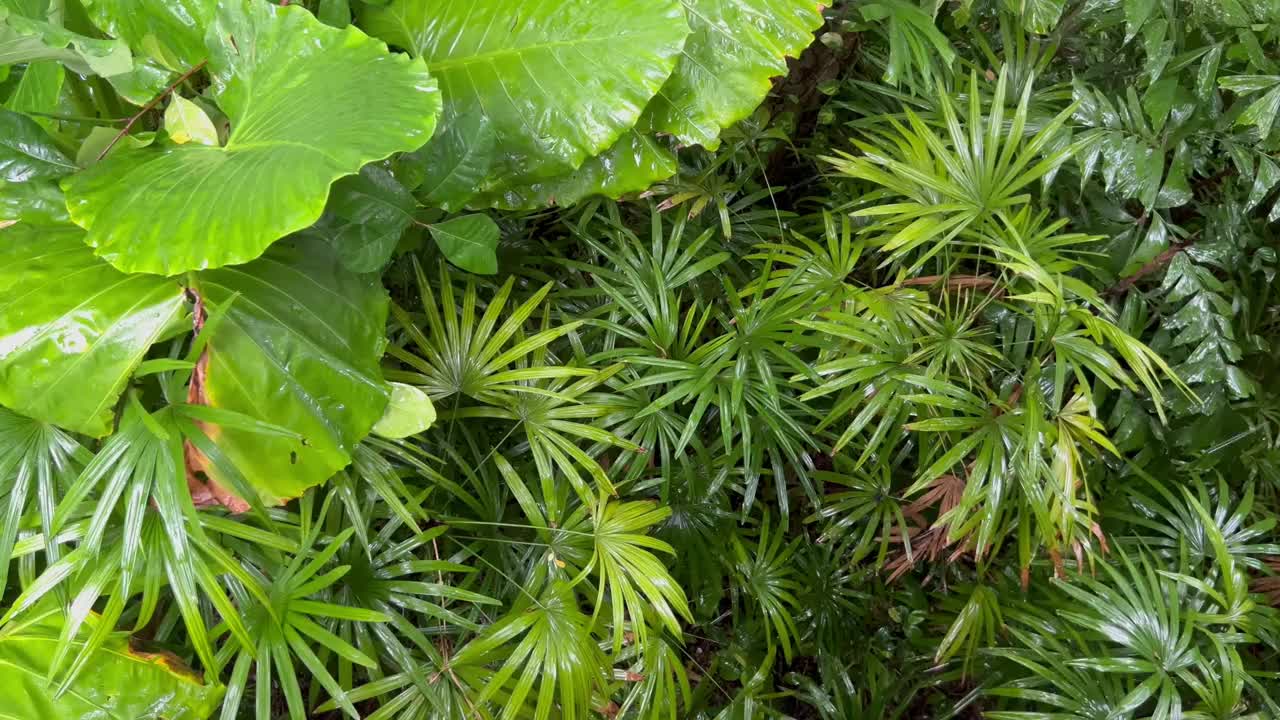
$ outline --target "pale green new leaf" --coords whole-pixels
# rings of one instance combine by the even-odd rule
[[[389,401],[383,415],[371,429],[374,434],[387,438],[404,438],[427,430],[435,422],[437,415],[429,396],[419,388],[401,383],[389,383],[391,390]]]
[[[217,130],[208,116],[196,103],[180,96],[174,96],[165,111],[164,120],[165,129],[173,142],[180,145],[192,142],[202,145],[215,146],[219,144]]]

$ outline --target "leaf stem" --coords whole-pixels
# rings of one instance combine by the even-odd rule
[[[22,110],[23,113],[28,115],[47,118],[60,121],[71,122],[95,124],[116,124],[126,122],[129,118],[109,118],[85,116]]]
[[[102,160],[105,156],[121,139],[127,135],[132,127],[141,117],[154,108],[177,87],[206,66],[208,60],[202,60],[178,78],[163,91],[145,105],[136,113],[128,119],[124,127],[98,155],[97,160]]]
[[[1138,271],[1122,280],[1106,292],[1106,295],[1121,296],[1128,292],[1139,280],[1146,276],[1162,269],[1173,260],[1176,256],[1195,243],[1196,237],[1183,242],[1174,244],[1141,267]]]

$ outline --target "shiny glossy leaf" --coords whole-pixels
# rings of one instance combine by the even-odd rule
[[[433,132],[439,98],[422,62],[387,53],[383,45],[351,27],[340,30],[325,26],[302,8],[242,0],[223,5],[209,34],[214,99],[231,120],[232,132],[224,148],[189,144],[120,152],[65,182],[72,219],[89,230],[87,241],[104,258],[123,271],[168,274],[246,262],[257,257],[276,239],[311,225],[321,216],[331,183],[373,160],[422,146]]]
[[[66,69],[55,61],[45,60],[27,65],[12,95],[4,105],[8,109],[26,113],[47,113],[56,111],[66,76]],[[38,124],[47,127],[51,126],[51,121],[42,118]]]
[[[674,135],[685,144],[701,144],[711,149],[716,148],[721,130],[749,116],[771,89],[771,78],[786,74],[786,57],[797,57],[813,40],[813,31],[823,23],[820,4],[814,0],[681,0],[686,7],[692,33],[687,41],[676,70],[648,109],[653,131]]]
[[[133,61],[128,48],[122,41],[91,38],[73,33],[45,22],[24,17],[0,5],[0,66],[49,60],[60,62],[77,73],[111,76],[130,72],[133,68]]]
[[[487,176],[495,154],[493,129],[484,115],[477,111],[453,118],[424,149],[410,156],[423,167],[424,173],[419,188],[425,202],[450,211],[461,209],[475,194],[480,184]]]
[[[386,168],[368,164],[359,174],[340,179],[332,189],[328,210],[332,219],[317,229],[333,246],[346,267],[355,272],[372,272],[381,270],[389,260],[405,230],[414,222],[413,213],[417,207],[415,199]]]
[[[182,290],[176,282],[155,276],[122,274],[98,258],[83,244],[83,232],[75,227],[36,228],[23,223],[0,231],[0,403],[25,415],[89,435],[102,436],[110,431],[111,409],[129,377],[151,345],[179,318],[185,303]]]
[[[59,187],[53,181],[33,181],[17,183],[0,182],[0,228],[7,223],[21,222],[33,225],[61,225],[70,223],[63,195]]]
[[[169,654],[140,652],[132,648],[127,638],[119,636],[107,640],[91,660],[92,671],[81,674],[63,695],[56,697],[47,677],[63,625],[61,608],[50,608],[30,615],[0,630],[0,717],[52,720],[202,720],[213,714],[221,701],[222,688],[205,684],[177,658]],[[75,636],[82,644],[95,632],[99,619],[91,615]]]
[[[624,0],[564,0],[519,4],[503,0],[477,0],[465,3],[439,3],[428,0],[394,0],[384,8],[367,4],[360,20],[370,32],[425,59],[444,96],[446,128],[457,117],[479,112],[493,128],[497,151],[485,189],[493,191],[571,172],[592,156],[603,152],[635,124],[645,106],[672,74],[689,29],[679,0],[649,0],[641,4]]]
[[[566,175],[525,186],[508,188],[501,194],[480,196],[474,200],[474,204],[495,206],[510,209],[531,209],[548,205],[571,205],[586,197],[599,195],[615,199],[627,194],[646,190],[655,183],[673,176],[678,170],[678,164],[674,153],[662,142],[650,136],[634,130],[628,132],[620,141],[603,154],[589,159],[577,170]]]
[[[60,151],[46,132],[31,118],[12,111],[0,109],[0,180],[17,183],[30,180],[55,179],[74,172],[77,168],[74,162]]]
[[[1056,26],[1064,7],[1065,0],[1006,0],[1006,6],[1019,11],[1023,18],[1024,27],[1030,32],[1040,34],[1048,34]]]
[[[146,54],[171,70],[182,72],[209,56],[204,41],[204,32],[212,21],[219,2],[213,0],[85,0],[84,5],[89,18],[101,29],[111,36],[121,38],[136,50]]]
[[[482,274],[493,274],[497,272],[496,248],[499,240],[499,229],[492,219],[482,213],[458,217],[430,226],[430,233],[443,254],[455,265],[467,271]]]
[[[207,405],[230,410],[297,432],[302,437],[268,436],[228,427],[209,427],[210,436],[267,503],[278,504],[324,481],[350,462],[355,445],[382,416],[389,394],[379,369],[388,299],[377,274],[355,274],[344,269],[322,242],[287,240],[248,265],[203,272],[196,277],[196,289],[213,313],[239,293],[209,339],[202,391]],[[216,466],[207,469],[218,480]]]

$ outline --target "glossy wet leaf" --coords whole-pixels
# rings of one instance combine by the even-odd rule
[[[124,636],[112,637],[91,659],[93,671],[81,675],[66,693],[56,698],[47,677],[62,628],[62,609],[50,607],[26,616],[0,630],[0,715],[13,718],[51,720],[201,720],[211,716],[221,702],[222,688],[205,684],[174,655],[135,651]],[[90,616],[76,636],[83,643],[97,628],[97,616]]]
[[[651,0],[640,4],[623,0],[556,0],[516,6],[506,0],[479,0],[467,3],[438,3],[427,0],[394,0],[384,7],[366,4],[360,23],[375,35],[424,59],[439,82],[445,104],[444,124],[447,128],[454,119],[478,112],[492,126],[497,152],[484,189],[492,191],[574,171],[588,158],[604,151],[631,127],[673,71],[689,30],[679,0]]]
[[[1030,32],[1040,34],[1048,34],[1056,26],[1064,8],[1065,0],[1006,0],[1006,6],[1015,7],[1022,12],[1024,27]]]
[[[209,35],[213,98],[230,119],[232,131],[224,148],[189,144],[120,152],[65,182],[72,220],[89,230],[86,240],[104,258],[123,271],[168,274],[246,262],[257,257],[276,239],[313,224],[321,215],[333,180],[358,171],[365,163],[423,145],[433,132],[439,102],[434,83],[420,61],[386,52],[384,45],[352,27],[340,30],[325,26],[302,8],[242,0],[221,6]]]
[[[387,169],[378,165],[367,165],[357,174],[339,180],[332,189],[328,208],[331,218],[316,229],[335,249],[345,266],[355,272],[380,271],[390,259],[406,229],[415,222],[413,214],[418,205],[413,197]]]
[[[562,176],[537,182],[527,186],[506,188],[501,194],[480,195],[473,202],[511,209],[532,209],[549,205],[569,206],[587,197],[598,195],[616,199],[628,194],[646,190],[655,183],[673,176],[679,169],[675,154],[662,141],[633,129],[627,133],[612,147],[600,155],[587,159],[579,169]]]
[[[76,227],[38,228],[24,223],[0,230],[0,403],[26,415],[89,435],[102,436],[111,431],[111,409],[129,377],[151,345],[179,320],[185,304],[182,288],[175,281],[155,276],[122,274],[97,257],[83,243],[83,232]]]
[[[426,148],[410,155],[405,159],[421,167],[423,174],[418,189],[425,202],[449,211],[460,210],[475,194],[488,173],[496,152],[493,128],[484,115],[477,111],[455,116],[437,134]]]
[[[49,424],[0,408],[0,558],[11,558],[23,519],[38,516],[41,531],[47,539],[43,544],[47,559],[52,563],[58,559],[60,552],[51,536],[54,519],[53,504],[55,493],[70,482],[76,470],[77,455],[86,454],[68,434]],[[4,593],[10,579],[9,565],[0,570],[0,594]]]
[[[77,34],[38,19],[28,17],[0,5],[0,66],[43,61],[55,61],[78,73],[111,76],[128,73],[135,68],[128,46],[118,40],[96,39]]]
[[[47,60],[27,65],[15,89],[5,104],[5,108],[25,113],[53,113],[57,108],[67,74],[66,69],[55,61]],[[39,124],[49,128],[52,124],[48,119],[40,119]]]
[[[239,293],[209,340],[204,392],[209,406],[228,409],[298,433],[302,439],[263,435],[226,427],[210,427],[210,435],[268,505],[299,496],[350,463],[352,450],[382,416],[389,393],[379,370],[388,300],[377,274],[358,274],[345,270],[326,246],[316,240],[282,242],[254,263],[199,273],[195,289],[213,309]],[[218,469],[208,469],[217,481]]]
[[[0,181],[18,183],[34,180],[44,180],[60,178],[77,170],[75,163],[62,152],[43,128],[28,116],[0,108]]]
[[[787,73],[787,57],[797,57],[813,40],[813,32],[823,21],[820,4],[812,0],[681,0],[687,9],[691,32],[675,71],[646,111],[653,131],[675,135],[684,144],[701,144],[711,149],[717,147],[720,131],[749,116],[769,92],[772,78]]]
[[[481,701],[494,696],[507,687],[511,695],[503,704],[502,720],[513,720],[520,717],[526,700],[533,691],[539,710],[532,716],[538,720],[549,718],[553,696],[557,701],[564,719],[590,717],[587,702],[603,679],[600,669],[599,651],[590,633],[588,619],[581,613],[570,589],[563,584],[557,583],[548,587],[532,604],[521,602],[520,612],[508,614],[494,623],[482,634],[460,649],[453,661],[461,666],[500,661],[501,667],[478,697]]]
[[[123,39],[136,51],[144,53],[172,71],[184,72],[209,56],[204,42],[205,32],[211,23],[219,3],[213,0],[85,0],[84,7],[91,21],[109,35]]]
[[[450,262],[467,271],[482,274],[493,274],[497,272],[496,249],[500,234],[499,228],[489,216],[481,214],[459,216],[430,226],[430,232],[441,251]]]
[[[0,181],[0,226],[6,223],[21,222],[32,225],[64,225],[70,223],[63,194],[57,184],[51,181],[33,181],[14,183]]]

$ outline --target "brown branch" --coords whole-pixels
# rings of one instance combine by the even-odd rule
[[[1126,293],[1140,280],[1144,277],[1162,269],[1167,265],[1179,254],[1195,243],[1195,237],[1183,242],[1174,244],[1141,267],[1138,271],[1122,280],[1104,293],[1108,295],[1115,296],[1122,296]]]
[[[951,276],[932,275],[912,278],[902,282],[902,286],[930,286],[944,280],[947,288],[952,290],[963,289],[990,288],[996,286],[996,279],[985,275],[976,276],[972,275],[957,275]]]
[[[122,139],[127,136],[132,127],[141,117],[154,108],[180,85],[196,73],[205,67],[207,60],[203,60],[187,71],[158,95],[141,108],[138,112],[129,118],[122,129],[98,155],[96,159],[100,162],[110,150]]]

